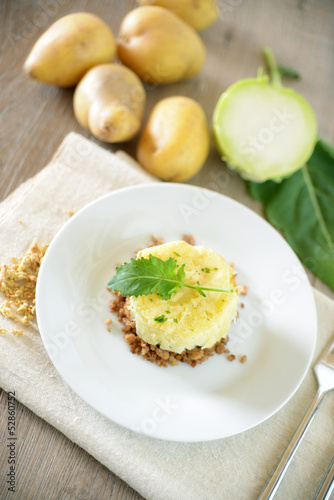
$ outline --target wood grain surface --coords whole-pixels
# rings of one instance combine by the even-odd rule
[[[320,136],[334,142],[333,104],[334,100],[334,2],[329,0],[219,0],[220,17],[217,23],[200,34],[207,49],[206,63],[202,73],[192,80],[164,87],[147,87],[148,104],[146,110],[146,117],[156,102],[164,97],[174,95],[189,95],[202,104],[210,123],[215,104],[226,87],[240,78],[256,75],[258,67],[262,65],[261,50],[266,44],[273,48],[279,63],[296,68],[303,75],[299,82],[288,82],[310,102],[318,118]],[[4,198],[20,184],[43,168],[48,162],[66,134],[73,130],[91,138],[76,122],[72,109],[73,89],[63,89],[33,81],[23,74],[22,66],[33,44],[43,31],[57,19],[71,12],[86,11],[96,13],[108,23],[116,35],[123,16],[137,4],[134,0],[1,0],[0,8],[0,200]],[[7,455],[2,447],[0,455],[0,499],[60,499],[139,500],[141,496],[85,452],[25,407],[19,404],[17,412],[18,458],[19,464],[16,495],[6,490]],[[250,198],[245,184],[240,177],[225,168],[213,146],[204,169],[189,182],[199,186],[209,187],[236,199],[262,215],[261,205]],[[4,442],[7,425],[7,395],[3,390],[0,394],[0,424],[1,438]],[[109,150],[123,149],[135,156],[136,139],[124,145],[102,145]],[[333,298],[334,293],[308,271],[311,284]]]

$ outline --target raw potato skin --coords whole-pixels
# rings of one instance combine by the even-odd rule
[[[161,100],[153,109],[139,141],[137,152],[137,159],[144,168],[152,174],[166,181],[175,182],[187,181],[201,169],[208,155],[210,144],[210,138],[208,126],[204,111],[198,103],[187,97],[175,96]]]
[[[116,52],[116,44],[115,39],[109,27],[98,17],[92,14],[83,12],[70,14],[61,18],[49,27],[37,41],[33,47],[24,65],[24,71],[33,78],[39,81],[64,87],[69,87],[77,84],[86,72],[91,68],[99,64],[110,62],[114,59]]]
[[[123,19],[117,41],[119,59],[130,68],[144,81],[151,84],[169,84],[190,78],[201,71],[205,58],[205,48],[199,36],[195,30],[170,11],[161,7],[151,6],[144,6],[133,10]]]
[[[79,123],[101,141],[113,143],[127,141],[134,137],[140,131],[146,99],[146,95],[141,81],[131,70],[118,64],[103,64],[93,68],[85,75],[76,88],[74,95],[74,113]]]
[[[204,30],[214,23],[218,19],[219,12],[216,0],[142,0],[138,0],[138,3],[143,6],[151,5],[160,6],[170,10],[188,24],[198,31]]]

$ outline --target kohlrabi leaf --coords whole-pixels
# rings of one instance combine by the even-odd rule
[[[150,254],[148,259],[143,257],[138,259],[133,258],[127,263],[116,267],[116,273],[111,279],[108,284],[108,288],[119,292],[124,296],[135,296],[148,295],[156,292],[164,300],[168,299],[182,286],[197,290],[201,295],[205,296],[203,290],[220,292],[225,293],[230,293],[234,291],[234,287],[220,288],[203,287],[199,285],[193,285],[184,282],[185,276],[184,263],[180,267],[176,260],[171,257],[167,260],[163,260]]]
[[[261,184],[249,182],[251,195],[256,199],[264,203],[265,212],[270,223],[282,231],[286,239],[304,264],[319,277],[330,287],[334,290],[334,147],[324,141],[319,139],[312,155],[308,162],[297,172],[279,184],[269,181]]]

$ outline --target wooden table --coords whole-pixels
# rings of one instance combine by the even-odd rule
[[[155,103],[164,97],[178,94],[191,96],[203,105],[209,121],[219,96],[226,87],[240,78],[256,75],[257,69],[262,64],[261,49],[265,44],[272,47],[280,63],[297,68],[302,74],[301,81],[292,83],[293,87],[309,100],[318,118],[320,135],[330,141],[334,141],[333,103],[334,99],[334,6],[332,0],[292,0],[278,2],[274,0],[219,0],[220,17],[217,23],[200,35],[208,49],[205,67],[201,75],[189,81],[165,87],[148,89],[147,115]],[[38,0],[2,0],[0,8],[1,37],[0,41],[1,87],[0,126],[0,200],[4,198],[20,184],[45,166],[66,134],[73,130],[90,137],[76,122],[72,109],[73,89],[62,89],[32,81],[22,73],[22,65],[34,42],[47,26],[65,14],[78,11],[90,11],[102,17],[116,34],[122,18],[130,10],[136,6],[135,0]],[[0,497],[15,499],[110,499],[117,500],[142,498],[139,494],[81,449],[22,405],[18,406],[17,420],[20,439],[18,494],[5,494],[4,477],[7,466],[7,454],[0,453]],[[261,205],[250,198],[245,184],[239,176],[231,174],[221,163],[213,145],[209,158],[204,168],[190,183],[210,187],[240,201],[261,214]],[[4,409],[7,404],[7,394],[2,391],[0,398],[1,407],[0,420],[1,436],[5,436],[7,421]],[[334,293],[309,272],[311,284],[331,297]],[[134,156],[136,144],[135,140],[121,147]],[[114,150],[118,147],[102,144],[108,149]]]

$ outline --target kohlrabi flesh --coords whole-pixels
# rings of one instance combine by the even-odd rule
[[[315,115],[309,103],[300,95],[292,89],[282,87],[279,72],[273,55],[270,49],[265,49],[264,53],[271,75],[271,83],[268,76],[260,76],[255,79],[245,79],[234,84],[222,94],[215,108],[213,118],[213,128],[215,140],[222,157],[229,167],[238,171],[244,178],[258,182],[269,180],[280,181],[302,167],[310,157],[314,149],[317,137],[317,123]]]

